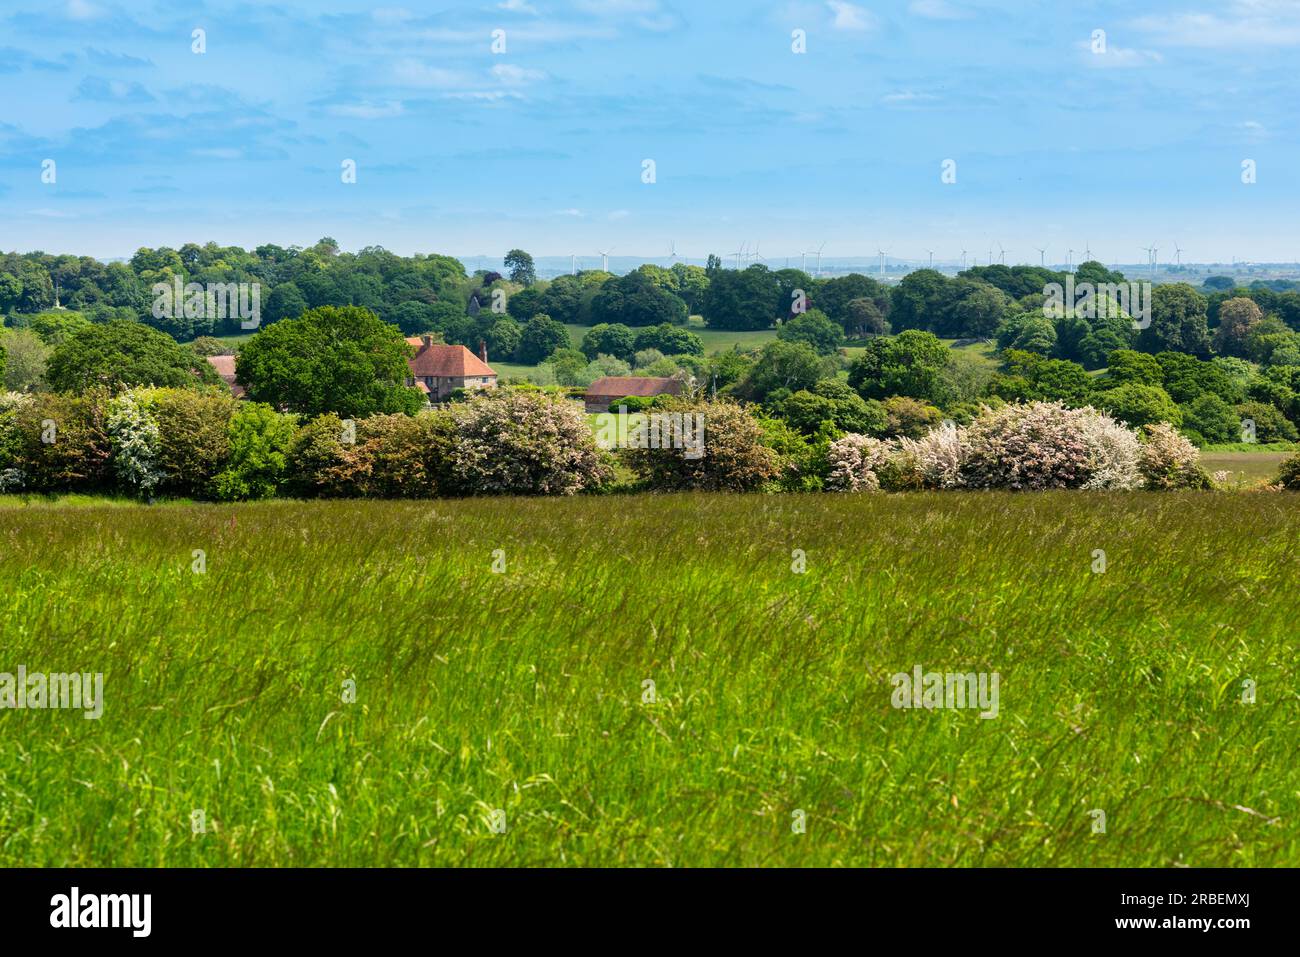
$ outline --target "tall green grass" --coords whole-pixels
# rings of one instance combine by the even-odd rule
[[[0,671],[104,671],[106,708],[97,722],[70,711],[0,711],[0,865],[1300,865],[1297,658],[1300,511],[1291,496],[1203,494],[970,494],[889,496],[633,496],[560,500],[293,503],[153,508],[31,507],[0,512]],[[919,664],[927,670],[1000,673],[1000,714],[893,709],[889,676]],[[192,572],[194,548],[206,552],[206,574]],[[345,679],[356,681],[356,703],[340,700]],[[1093,834],[1093,809],[1106,812],[1106,832]],[[793,550],[806,552],[806,573],[792,572]],[[505,811],[504,834],[488,826],[494,809]],[[1241,702],[1246,679],[1258,688],[1254,705]],[[806,834],[791,831],[795,811],[806,813]],[[207,830],[193,834],[194,810],[203,809]],[[1096,549],[1106,551],[1106,572],[1093,572]]]

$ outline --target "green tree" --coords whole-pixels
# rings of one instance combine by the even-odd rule
[[[890,338],[877,338],[870,341],[862,353],[850,365],[848,383],[865,398],[880,399],[901,395],[923,400],[942,406],[950,399],[944,374],[948,360],[949,351],[933,333],[912,329]]]
[[[590,360],[600,355],[611,356],[625,361],[629,360],[636,350],[636,337],[631,328],[621,323],[602,323],[590,328],[583,338],[580,351]]]
[[[423,404],[421,393],[405,384],[410,375],[407,361],[411,352],[400,331],[363,307],[324,307],[313,309],[296,319],[286,319],[258,331],[242,348],[237,366],[237,381],[248,389],[249,398],[313,416],[329,412],[352,418],[379,413],[416,412]]]
[[[33,391],[43,387],[46,368],[51,349],[30,329],[17,328],[6,331],[2,341],[6,359],[4,366],[4,381],[6,389],[17,392]]]
[[[500,357],[505,361],[516,354],[522,340],[523,326],[509,317],[503,317],[496,320],[488,329],[485,336],[489,351],[489,355]]]
[[[273,288],[262,311],[268,324],[287,318],[296,318],[306,312],[309,307],[306,299],[297,285],[292,282],[287,282]]]
[[[531,286],[536,280],[534,261],[530,254],[521,249],[516,248],[509,251],[504,258],[504,265],[509,271],[510,280],[525,286]]]
[[[224,501],[271,498],[279,491],[285,480],[288,452],[295,435],[295,417],[278,414],[270,405],[255,402],[242,404],[231,418],[229,425],[230,454],[227,465],[213,480],[214,497]]]
[[[1182,413],[1168,393],[1158,386],[1144,385],[1130,382],[1096,394],[1095,404],[1135,430],[1149,424],[1164,422],[1177,426],[1182,424]]]
[[[1263,317],[1263,313],[1255,302],[1248,298],[1236,297],[1223,302],[1218,309],[1219,324],[1215,331],[1213,342],[1215,351],[1223,355],[1238,356],[1246,355],[1248,338],[1251,330]]]
[[[677,295],[657,284],[653,275],[642,271],[635,271],[625,276],[605,282],[591,301],[591,316],[599,323],[622,324],[634,327],[668,324],[685,324],[688,318],[687,306]]]
[[[753,330],[769,328],[786,305],[780,301],[781,291],[778,282],[766,267],[755,265],[743,270],[718,269],[710,275],[710,282],[701,307],[702,314],[709,328],[732,330]]]
[[[543,312],[533,316],[523,328],[519,347],[515,359],[522,364],[533,365],[540,363],[558,349],[571,349],[571,341],[566,327]]]
[[[1152,292],[1151,320],[1149,326],[1139,333],[1138,347],[1144,351],[1154,353],[1168,350],[1206,357],[1210,351],[1210,341],[1207,323],[1207,299],[1186,283],[1157,285]]]
[[[941,273],[932,269],[919,269],[908,273],[892,291],[892,306],[889,317],[892,327],[899,330],[934,330],[942,328],[945,314],[954,297],[953,283]]]
[[[1182,407],[1184,431],[1200,437],[1206,443],[1221,443],[1237,441],[1240,433],[1240,424],[1239,417],[1232,407],[1220,397],[1212,393],[1207,393]]]
[[[634,343],[634,350],[656,349],[665,355],[691,355],[702,356],[704,352],[703,343],[699,336],[684,327],[665,323],[638,331]]]
[[[760,402],[777,390],[787,390],[791,392],[812,388],[821,377],[823,369],[822,360],[808,343],[800,342],[773,341],[766,344],[738,390],[744,397]]]
[[[778,339],[795,342],[807,342],[818,354],[827,355],[836,351],[843,339],[843,328],[819,310],[814,309],[782,322],[777,333]]]
[[[219,384],[220,378],[207,361],[163,333],[137,322],[115,320],[103,325],[89,325],[56,346],[48,361],[45,378],[50,388],[60,392],[81,393],[97,385],[112,389],[144,385],[178,387],[191,387],[204,384]]]

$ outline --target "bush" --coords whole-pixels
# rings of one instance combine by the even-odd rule
[[[158,462],[163,474],[159,489],[170,494],[194,497],[211,495],[213,479],[226,466],[230,453],[229,425],[240,403],[227,392],[215,390],[201,391],[170,389],[160,389],[142,393],[142,403],[158,424],[159,446]]]
[[[892,450],[890,443],[860,434],[849,434],[831,443],[827,455],[829,466],[825,487],[833,491],[868,492],[881,490],[881,483],[877,473],[889,460]]]
[[[1140,468],[1147,487],[1154,489],[1203,489],[1212,487],[1211,479],[1199,464],[1199,452],[1194,445],[1167,423],[1145,425],[1140,458]]]
[[[885,484],[899,489],[914,487],[938,489],[950,489],[962,487],[966,483],[962,473],[967,445],[964,431],[950,424],[945,424],[916,439],[901,438],[896,442]]]
[[[1060,403],[1035,403],[1011,405],[979,415],[965,431],[966,451],[961,471],[966,485],[973,488],[1039,489],[1056,488],[1137,488],[1142,481],[1138,466],[1139,446],[1136,436],[1107,416],[1090,408],[1070,409]]]
[[[40,492],[87,491],[103,488],[110,483],[112,447],[107,425],[108,394],[104,390],[94,389],[81,396],[47,393],[38,394],[15,409],[14,424],[18,447],[17,468],[21,471],[25,487]]]
[[[1095,400],[1098,406],[1109,412],[1132,428],[1139,428],[1145,425],[1164,422],[1180,425],[1182,421],[1182,412],[1164,389],[1158,386],[1144,385],[1130,382],[1097,394]]]
[[[110,402],[107,426],[112,452],[113,470],[120,484],[134,494],[146,498],[162,480],[163,474],[159,463],[160,441],[157,420],[143,407],[139,394],[127,391]]]
[[[927,403],[904,396],[894,396],[883,402],[883,411],[885,415],[885,433],[892,437],[919,438],[941,423],[942,417],[940,410]]]
[[[624,451],[623,458],[648,488],[658,491],[686,490],[741,491],[757,490],[780,475],[780,463],[777,453],[763,444],[764,432],[758,421],[746,409],[735,403],[723,401],[714,403],[696,403],[680,402],[667,407],[668,412],[703,416],[703,454],[697,457],[688,457],[692,450],[685,448],[634,448]]]
[[[295,494],[307,497],[345,495],[348,491],[337,486],[335,469],[343,463],[345,457],[344,426],[341,418],[331,412],[313,418],[299,426],[290,443],[285,481],[286,487]]]
[[[829,469],[827,455],[831,437],[825,433],[809,436],[800,433],[781,419],[763,417],[758,420],[763,432],[763,444],[777,454],[779,475],[765,490],[788,492],[810,492],[822,489]]]
[[[1279,473],[1276,482],[1286,489],[1294,491],[1300,491],[1300,452],[1284,460],[1279,467]]]
[[[1240,423],[1253,422],[1255,427],[1255,441],[1260,443],[1281,442],[1293,442],[1299,440],[1300,436],[1295,425],[1284,417],[1275,406],[1260,402],[1247,402],[1234,407]]]
[[[296,417],[281,415],[268,405],[260,403],[248,403],[237,410],[231,418],[229,425],[230,457],[226,468],[215,477],[212,494],[219,500],[227,501],[270,498],[276,494],[284,483],[288,452],[294,438]]]
[[[581,407],[577,403],[535,392],[499,390],[478,396],[452,408],[455,443],[450,452],[449,477],[453,490],[461,494],[565,495],[599,487],[613,475],[604,453],[599,449]]]
[[[24,477],[21,458],[23,443],[18,417],[18,410],[34,401],[32,396],[17,392],[0,393],[0,493],[20,489],[24,483]]]

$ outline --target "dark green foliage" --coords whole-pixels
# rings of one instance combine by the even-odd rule
[[[409,376],[407,361],[411,351],[398,328],[379,319],[373,312],[357,307],[324,307],[311,310],[297,319],[287,319],[262,329],[243,345],[237,367],[238,381],[248,389],[249,398],[306,415],[316,415],[332,411],[347,418],[390,412],[414,412],[424,404],[421,393],[405,384]]]
[[[163,333],[137,322],[115,320],[103,325],[89,325],[59,344],[50,357],[46,371],[46,380],[51,390],[78,393],[93,387],[119,388],[140,385],[186,387],[219,383],[220,379],[207,361]]]

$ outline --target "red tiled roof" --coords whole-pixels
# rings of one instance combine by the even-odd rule
[[[233,378],[235,374],[236,357],[232,355],[217,355],[207,357],[209,362],[217,372],[223,378],[228,376]]]
[[[680,394],[680,383],[678,379],[661,377],[615,376],[607,376],[594,381],[586,392],[586,397],[613,397],[618,398],[631,396],[646,397],[664,394]]]
[[[207,356],[207,360],[218,374],[227,384],[236,398],[241,397],[246,393],[245,388],[236,382],[236,357],[231,355]]]
[[[463,346],[432,343],[426,345],[421,342],[418,353],[407,362],[412,375],[416,377],[471,377],[496,376],[495,372],[484,362]]]

